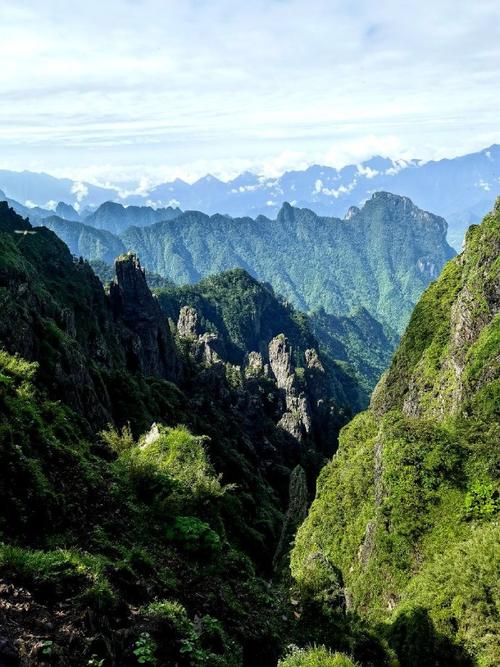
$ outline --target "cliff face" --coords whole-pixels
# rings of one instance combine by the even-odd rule
[[[455,261],[448,264],[438,282],[424,294],[417,306],[391,366],[374,393],[371,407],[379,414],[394,408],[401,408],[404,414],[415,417],[422,416],[443,418],[460,410],[464,403],[495,375],[497,358],[493,353],[489,365],[485,363],[484,336],[490,336],[491,328],[496,326],[500,303],[500,287],[498,261],[500,253],[500,239],[498,233],[499,204],[480,226],[472,226],[467,234],[465,250]]]
[[[152,294],[147,284],[144,270],[136,256],[129,254],[118,258],[115,263],[116,281],[110,285],[110,300],[115,319],[124,324],[127,329],[135,335],[130,337],[127,342],[127,353],[128,367],[145,375],[157,376],[174,381],[179,378],[180,368],[173,338],[168,328],[166,318]]]
[[[292,355],[292,351],[284,335],[279,335],[269,343],[269,361],[271,370],[276,380],[277,386],[282,394],[283,406],[283,414],[278,425],[288,432],[300,441],[311,431],[311,409],[309,404],[307,386],[304,382],[299,379]]]
[[[117,266],[119,277],[111,298],[106,295],[101,283],[87,263],[74,259],[64,244],[50,231],[43,227],[34,228],[5,205],[0,205],[0,282],[3,316],[0,321],[0,340],[7,351],[20,354],[23,358],[40,363],[38,378],[54,397],[62,399],[83,416],[93,428],[99,428],[119,416],[114,395],[123,380],[123,371],[171,379],[178,376],[179,366],[173,342],[164,317],[146,285],[142,271],[129,259]],[[25,235],[17,234],[15,230],[33,232]],[[146,393],[141,400],[148,401]]]
[[[500,658],[500,624],[496,608],[499,599],[497,563],[500,538],[498,515],[500,508],[499,450],[500,422],[500,199],[492,213],[468,232],[464,253],[447,264],[438,280],[429,287],[417,305],[391,365],[373,394],[370,410],[357,416],[341,433],[339,451],[321,473],[316,500],[298,533],[292,557],[292,571],[303,590],[321,600],[332,592],[331,572],[335,572],[338,598],[352,612],[372,621],[389,623],[388,638],[402,664],[497,665]]]
[[[444,219],[420,209],[407,198],[384,192],[376,192],[361,209],[351,208],[345,220],[318,216],[313,211],[284,204],[275,221],[264,217],[235,219],[220,215],[209,216],[197,211],[158,213],[149,208],[149,214],[154,217],[155,224],[146,224],[147,218],[141,215],[131,228],[122,225],[120,233],[109,234],[115,228],[106,222],[108,213],[120,211],[120,221],[133,220],[135,207],[125,208],[108,202],[82,224],[52,218],[46,223],[67,242],[74,254],[110,262],[110,252],[136,252],[147,269],[179,284],[194,283],[208,276],[241,266],[260,280],[269,284],[303,312],[324,308],[327,313],[346,315],[359,308],[365,308],[380,322],[401,334],[417,300],[430,281],[436,278],[444,264],[455,253],[446,241],[446,223]]]

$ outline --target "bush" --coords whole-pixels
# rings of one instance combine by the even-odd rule
[[[175,518],[173,524],[167,528],[166,535],[168,539],[182,547],[188,551],[195,553],[214,553],[219,551],[221,547],[221,543],[218,534],[213,531],[208,524],[195,517],[185,516],[180,516]]]
[[[301,649],[296,647],[292,647],[291,652],[283,659],[278,663],[278,667],[356,667],[356,664],[347,655],[336,652],[334,654],[324,647],[318,647],[306,649]]]
[[[500,500],[498,491],[492,483],[484,482],[475,482],[467,493],[464,500],[464,508],[466,517],[472,519],[486,519],[491,517],[499,511],[500,507]]]
[[[42,598],[60,599],[66,597],[77,596],[90,607],[101,609],[114,607],[116,600],[115,594],[104,574],[106,563],[105,559],[75,551],[62,550],[46,551],[31,550],[12,546],[0,545],[0,572],[5,571],[19,580]]]

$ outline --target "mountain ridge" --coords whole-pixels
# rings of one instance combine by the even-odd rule
[[[293,201],[298,207],[309,207],[319,215],[340,216],[351,206],[360,206],[375,190],[387,190],[411,198],[422,208],[430,210],[447,218],[450,225],[449,240],[458,251],[467,226],[480,220],[491,207],[500,190],[500,145],[494,144],[487,148],[465,155],[437,160],[393,160],[379,156],[338,169],[320,165],[312,165],[304,170],[287,171],[276,177],[262,177],[247,171],[226,182],[213,178],[202,177],[192,184],[178,179],[155,186],[140,194],[120,194],[119,188],[104,188],[68,179],[57,179],[41,174],[0,171],[0,185],[9,197],[23,203],[34,202],[44,209],[51,202],[63,201],[82,209],[89,205],[94,209],[106,200],[112,200],[123,204],[140,205],[151,202],[156,207],[169,206],[174,202],[183,209],[195,209],[208,213],[223,212],[237,217],[265,215],[271,217],[276,216],[283,201]]]

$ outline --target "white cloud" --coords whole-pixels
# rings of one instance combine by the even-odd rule
[[[357,165],[358,174],[359,173],[369,179],[370,179],[379,174],[380,172],[367,166],[364,166],[360,164],[361,165]]]
[[[113,0],[72,4],[49,0],[26,0],[16,3],[0,0],[2,19],[0,26],[0,151],[3,168],[43,170],[86,182],[110,182],[143,195],[156,183],[178,177],[191,181],[208,172],[228,179],[248,168],[273,178],[290,169],[303,169],[314,162],[336,166],[357,164],[377,153],[391,157],[432,159],[477,150],[500,139],[497,110],[500,106],[500,4],[495,0],[456,4],[453,0],[436,0],[432,3],[358,2],[354,12],[350,4],[340,0],[256,0],[250,4],[225,0]]]
[[[88,195],[88,187],[84,183],[80,182],[75,182],[71,188],[71,193],[76,195],[76,202],[81,203],[84,198]]]
[[[321,192],[325,195],[334,197],[335,198],[339,198],[341,195],[350,193],[353,190],[357,183],[356,179],[350,183],[346,186],[342,185],[337,189],[323,188]]]

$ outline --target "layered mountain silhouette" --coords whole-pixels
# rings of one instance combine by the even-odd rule
[[[193,283],[209,275],[235,268],[243,268],[259,280],[270,283],[276,291],[301,310],[312,311],[322,308],[334,315],[349,315],[353,310],[363,307],[390,329],[402,333],[410,313],[422,291],[439,273],[442,265],[455,254],[446,241],[446,223],[444,219],[419,209],[407,198],[387,193],[375,193],[361,209],[351,209],[345,219],[321,217],[307,209],[299,209],[285,203],[274,221],[261,215],[256,218],[233,218],[221,215],[210,216],[196,211],[176,212],[169,209],[168,214],[177,217],[150,225],[129,227],[119,235],[91,227],[87,222],[100,222],[107,227],[125,226],[130,208],[106,204],[82,224],[51,217],[42,220],[65,241],[73,253],[89,259],[110,262],[121,252],[131,251],[139,255],[144,266],[150,271],[178,283]],[[116,214],[113,221],[101,212],[103,208]]]
[[[203,211],[208,214],[225,213],[239,217],[264,215],[271,218],[276,217],[284,201],[293,202],[294,206],[310,208],[318,214],[326,216],[342,216],[350,206],[361,206],[373,192],[384,190],[409,197],[419,206],[445,217],[449,224],[449,241],[459,251],[467,226],[479,221],[491,207],[500,190],[500,145],[493,145],[478,152],[450,159],[426,162],[419,160],[392,160],[378,156],[356,165],[350,165],[337,169],[316,164],[303,171],[289,171],[277,178],[268,178],[247,172],[225,183],[210,174],[191,184],[179,179],[159,185],[133,195],[134,184],[126,184],[126,191],[110,187],[102,187],[30,172],[0,171],[0,187],[9,198],[19,201],[22,205],[53,209],[58,201],[75,206],[84,217],[106,201],[113,201],[128,205],[143,206],[153,202],[155,208],[176,207]]]

